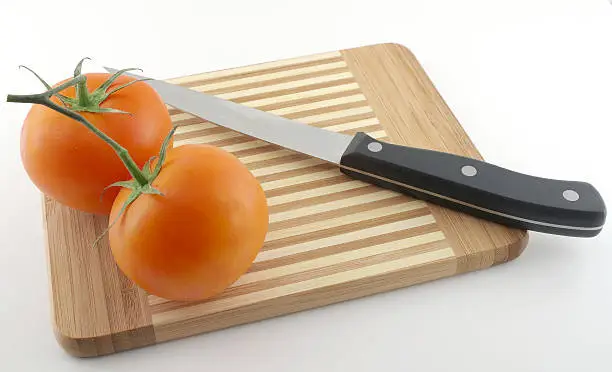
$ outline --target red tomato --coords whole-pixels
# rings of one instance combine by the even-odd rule
[[[201,300],[216,295],[232,284],[249,268],[263,244],[268,229],[268,210],[265,194],[257,180],[237,158],[224,150],[206,145],[185,145],[168,150],[167,156],[159,174],[151,185],[164,195],[143,194],[139,196],[118,219],[109,232],[110,245],[115,261],[123,272],[138,285],[149,293],[172,300]],[[109,220],[113,221],[130,194],[131,189],[121,189],[114,203]]]
[[[64,115],[42,105],[33,105],[23,125],[21,140],[21,158],[27,174],[40,191],[67,206],[87,212],[102,214],[108,214],[119,189],[109,189],[100,200],[104,188],[117,181],[128,180],[131,176],[115,152],[109,145],[80,123]],[[131,114],[77,112],[95,126],[127,149],[134,160],[141,168],[151,156],[157,155],[164,138],[172,128],[171,120],[164,102],[154,89],[144,82],[138,82],[114,93],[101,103],[100,107],[122,110]],[[111,76],[105,73],[86,74],[88,91],[92,92]],[[124,75],[118,78],[109,88],[110,90],[135,79]],[[69,97],[75,97],[75,87],[64,89],[63,94]],[[58,98],[52,97],[53,102],[59,103]]]

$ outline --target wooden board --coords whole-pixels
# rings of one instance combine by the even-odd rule
[[[106,240],[95,250],[89,245],[107,224],[106,218],[78,212],[45,198],[44,217],[47,239],[54,328],[58,341],[70,354],[82,357],[104,355],[334,303],[488,267],[516,258],[527,244],[527,232],[507,228],[417,200],[346,177],[331,165],[230,131],[170,108],[173,121],[181,125],[176,135],[176,146],[187,143],[212,143],[234,153],[258,178],[266,192],[270,209],[270,229],[264,246],[250,270],[222,294],[205,302],[183,303],[169,301],[149,295],[129,281],[115,265]],[[333,131],[348,133],[363,131],[377,139],[482,158],[410,51],[397,44],[381,44],[177,78],[169,81]]]

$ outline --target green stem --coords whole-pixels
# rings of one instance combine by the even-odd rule
[[[76,97],[78,101],[77,101],[79,106],[84,107],[88,107],[91,103],[88,90],[87,89],[87,85],[86,78],[83,74],[84,79],[78,83],[77,84],[75,88],[76,88]]]
[[[120,158],[123,162],[132,176],[138,183],[139,185],[143,186],[149,183],[149,181],[147,178],[138,167],[134,161],[129,154],[127,150],[119,145],[120,149],[119,151],[115,150]]]
[[[100,138],[110,145],[125,165],[132,176],[141,186],[147,185],[149,181],[131,157],[126,149],[110,137],[101,131],[88,121],[82,116],[71,110],[56,104],[48,98],[54,94],[70,86],[84,82],[84,76],[81,75],[51,90],[44,93],[31,95],[15,95],[9,94],[7,97],[7,102],[29,103],[34,104],[41,104],[65,115],[79,122],[84,125],[93,132]]]
[[[7,102],[26,103],[33,103],[33,100],[38,100],[50,97],[69,87],[77,84],[84,77],[79,76],[68,81],[60,85],[55,88],[43,93],[31,95],[13,95],[11,94],[7,95]]]

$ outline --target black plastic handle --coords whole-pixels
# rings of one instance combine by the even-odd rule
[[[342,157],[340,163],[342,171],[351,177],[485,219],[516,228],[569,236],[590,237],[595,236],[602,230],[606,216],[606,209],[603,199],[594,187],[585,182],[567,181],[541,178],[519,173],[478,160],[446,153],[402,146],[377,141],[363,133],[357,133]]]

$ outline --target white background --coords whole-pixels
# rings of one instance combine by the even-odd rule
[[[69,76],[77,60],[87,55],[97,63],[121,67],[141,66],[147,75],[164,78],[382,42],[397,42],[411,48],[487,161],[542,177],[584,180],[593,183],[612,206],[612,158],[610,154],[612,117],[612,5],[606,0],[524,0],[502,1],[453,0],[287,1],[150,1],[29,1],[2,1],[0,8],[0,92],[22,93],[41,92],[41,87],[19,64],[31,66],[52,83]],[[96,359],[77,359],[66,355],[56,343],[51,330],[48,285],[38,191],[29,182],[19,162],[19,131],[28,106],[4,103],[0,109],[0,371],[166,371],[173,370],[278,371],[612,371],[612,227],[592,240],[532,234],[528,248],[517,261],[490,269],[302,313]]]

